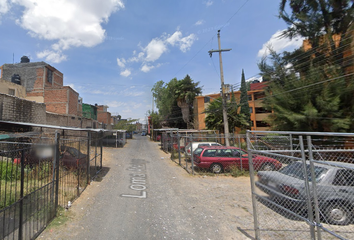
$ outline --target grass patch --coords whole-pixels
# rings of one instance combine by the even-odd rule
[[[58,206],[58,208],[57,215],[49,225],[48,228],[55,228],[60,226],[64,224],[69,221],[72,217],[72,212],[66,210],[65,208]]]
[[[238,167],[233,165],[228,168],[229,172],[229,174],[233,177],[248,176],[249,176],[249,171],[243,170],[245,169],[241,169]]]

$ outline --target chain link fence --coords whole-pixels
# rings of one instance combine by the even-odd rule
[[[177,163],[186,170],[189,174],[213,174],[210,168],[202,168],[195,165],[194,154],[192,154],[197,148],[207,146],[224,146],[226,142],[225,134],[210,134],[206,133],[202,134],[198,133],[181,134],[174,132],[170,131],[166,131],[161,134],[161,148],[163,151],[171,153],[171,159]],[[228,138],[230,146],[234,147],[240,150],[243,154],[247,154],[245,150],[247,146],[246,139],[246,135],[238,134],[230,134]],[[240,164],[235,164],[237,169],[232,169],[243,171],[248,169],[248,157],[240,155],[233,160]],[[231,172],[226,169],[225,170],[226,173]]]
[[[353,239],[354,231],[354,134],[330,133],[263,132],[250,131],[247,136],[250,170],[252,197],[255,235],[257,239]],[[258,154],[276,159],[282,163],[282,168],[277,171],[255,171],[254,159]]]
[[[0,239],[33,239],[38,236],[55,216],[59,206],[65,208],[81,194],[89,183],[102,168],[102,134],[89,132],[87,137],[83,137],[63,136],[61,139],[59,134],[42,133],[38,133],[34,136],[30,136],[18,138],[10,138],[0,141]]]

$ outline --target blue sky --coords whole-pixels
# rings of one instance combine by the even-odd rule
[[[0,65],[13,62],[13,54],[15,63],[20,61],[22,55],[30,56],[31,62],[44,61],[56,68],[64,74],[64,84],[73,87],[80,95],[84,103],[104,105],[108,105],[112,114],[119,114],[124,118],[138,119],[144,123],[147,111],[152,109],[152,96],[151,89],[155,82],[162,80],[166,83],[173,78],[182,79],[187,74],[203,87],[203,94],[219,92],[220,85],[218,53],[211,58],[207,55],[209,50],[218,48],[217,39],[217,30],[221,28],[221,48],[232,48],[232,51],[223,53],[224,78],[226,84],[239,84],[243,68],[247,79],[256,76],[259,72],[257,64],[266,52],[266,46],[270,44],[277,51],[290,50],[301,45],[301,40],[280,39],[276,37],[287,25],[277,17],[279,0],[181,0],[177,1],[167,0],[99,0],[0,0]]]

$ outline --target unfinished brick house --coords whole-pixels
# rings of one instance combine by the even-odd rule
[[[6,81],[14,82],[15,81],[26,88],[26,99],[41,103],[45,103],[46,107],[46,111],[54,113],[76,116],[80,116],[83,114],[78,101],[79,97],[79,94],[69,86],[63,86],[63,73],[62,73],[50,65],[44,62],[32,62],[25,56],[23,56],[20,63],[12,64],[5,64],[0,66],[1,74],[0,78]]]

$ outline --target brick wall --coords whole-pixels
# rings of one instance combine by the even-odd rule
[[[0,94],[0,119],[6,121],[25,122],[41,124],[46,124],[46,109],[44,104],[34,102],[3,94]]]
[[[68,114],[68,94],[67,92],[68,90],[64,88],[60,89],[61,88],[56,89],[52,88],[53,89],[49,89],[45,89],[44,101],[47,107],[47,111],[49,112],[61,114]]]
[[[68,114],[79,115],[78,112],[78,100],[79,94],[70,87],[68,86],[63,87],[66,88],[68,91],[68,110]]]

